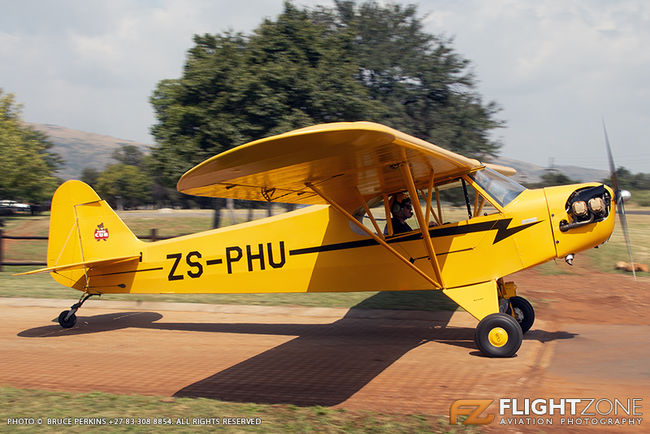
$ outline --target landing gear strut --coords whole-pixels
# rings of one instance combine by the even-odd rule
[[[499,312],[488,315],[481,319],[475,331],[475,343],[482,353],[490,357],[511,357],[515,355],[522,342],[523,334],[529,330],[533,324],[535,316],[533,307],[527,300],[516,295],[516,285],[512,282],[505,282],[500,278],[497,282],[497,291],[499,307]]]
[[[512,316],[519,324],[524,334],[533,326],[535,315],[534,309],[530,302],[523,297],[517,296],[515,282],[504,282],[503,279],[499,279],[498,283],[499,308],[499,312]]]
[[[518,322],[522,329],[522,332],[525,333],[532,327],[535,317],[534,309],[529,301],[522,297],[515,296],[508,299],[509,305],[505,313],[513,316],[514,319]]]
[[[71,306],[71,310],[66,310],[61,312],[58,318],[59,325],[64,328],[69,328],[73,327],[76,323],[76,313],[79,308],[83,305],[86,300],[95,295],[100,295],[98,294],[84,294],[80,299],[80,301]]]

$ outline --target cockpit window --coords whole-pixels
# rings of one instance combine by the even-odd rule
[[[482,188],[497,202],[504,207],[517,197],[525,188],[513,180],[502,175],[487,167],[471,174],[470,177]]]

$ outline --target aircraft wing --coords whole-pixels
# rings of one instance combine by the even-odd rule
[[[356,186],[365,199],[406,190],[399,166],[409,161],[417,189],[427,187],[432,172],[437,181],[473,171],[484,166],[481,162],[460,155],[383,125],[369,122],[342,122],[317,125],[254,141],[214,156],[185,173],[180,179],[177,186],[178,191],[191,195],[304,204],[327,204],[305,184],[312,184],[349,211],[357,209],[360,201],[350,188]],[[515,170],[501,166],[490,166],[507,175],[515,174]]]

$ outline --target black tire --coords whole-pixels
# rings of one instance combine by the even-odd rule
[[[509,315],[513,316],[515,320],[519,323],[523,333],[526,333],[533,325],[535,318],[534,308],[529,301],[522,297],[515,296],[508,299],[510,305],[509,306],[506,312]],[[513,315],[511,308],[515,310]]]
[[[77,318],[75,314],[72,314],[66,321],[66,316],[67,316],[69,312],[67,309],[66,311],[62,311],[59,316],[58,319],[59,324],[64,328],[72,328],[76,323]]]
[[[488,357],[510,357],[514,356],[521,345],[523,338],[523,332],[517,321],[512,316],[501,313],[495,313],[487,316],[480,321],[475,331],[475,342],[479,350]]]

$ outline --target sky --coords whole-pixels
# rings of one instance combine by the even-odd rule
[[[498,116],[507,125],[493,134],[502,144],[501,155],[543,166],[567,164],[607,170],[603,125],[604,118],[617,165],[635,172],[650,173],[650,2],[643,0],[518,0],[412,0],[401,4],[416,4],[426,32],[451,38],[456,52],[469,60],[485,102],[494,100],[502,109]],[[230,30],[249,33],[266,18],[275,18],[283,9],[283,0],[146,0],[56,0],[0,0],[0,90],[14,94],[23,107],[23,118],[29,122],[45,123],[152,144],[150,129],[156,120],[148,98],[160,80],[180,77],[187,50],[191,48],[193,34],[220,33]],[[332,5],[332,1],[294,0],[298,6]]]

